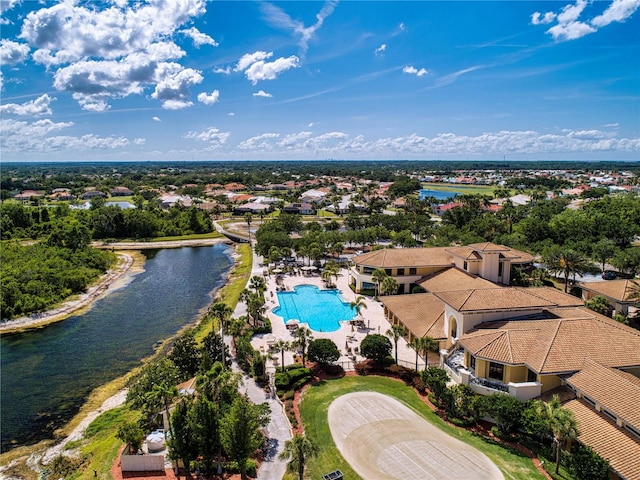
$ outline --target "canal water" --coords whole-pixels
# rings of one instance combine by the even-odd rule
[[[15,446],[31,444],[52,437],[54,430],[62,426],[73,417],[92,390],[126,373],[139,364],[140,360],[152,354],[160,343],[197,318],[198,312],[211,301],[211,292],[223,284],[232,263],[231,250],[227,245],[220,244],[210,247],[167,249],[142,251],[147,257],[143,272],[136,274],[128,285],[113,292],[100,300],[87,312],[37,330],[0,337],[1,406],[0,415],[2,453]]]

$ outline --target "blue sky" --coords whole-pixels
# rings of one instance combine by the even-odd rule
[[[160,160],[383,159],[640,160],[640,0],[564,1],[433,1],[263,2],[187,0],[162,0],[127,2],[1,0],[1,160]]]

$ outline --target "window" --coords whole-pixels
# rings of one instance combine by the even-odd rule
[[[392,276],[392,269],[385,269],[385,273],[389,276]]]
[[[417,269],[412,267],[412,268],[409,269],[409,274],[412,275],[416,275],[417,273]]]
[[[492,379],[497,380],[502,382],[504,377],[504,365],[492,362],[490,362],[489,367],[489,372],[488,377]]]
[[[498,277],[502,277],[504,272],[504,264],[503,262],[499,262],[498,271]]]
[[[466,261],[464,261],[463,265],[463,269],[466,271],[468,271],[468,262]]]
[[[527,380],[527,382],[536,382],[537,380],[537,374],[530,369],[528,369]]]
[[[405,269],[403,268],[398,268],[397,271],[397,275],[400,276],[404,276],[405,274]]]
[[[475,371],[476,365],[476,359],[473,355],[469,355],[469,369]]]
[[[372,274],[374,270],[372,267],[364,267],[362,273],[367,274]]]

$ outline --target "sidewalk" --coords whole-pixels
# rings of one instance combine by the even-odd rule
[[[271,398],[249,375],[243,373],[243,385],[239,388],[246,393],[253,402],[257,404],[267,402],[271,410],[270,421],[266,429],[268,436],[268,447],[266,459],[257,471],[257,480],[277,480],[282,479],[286,471],[287,461],[280,460],[278,456],[283,449],[285,441],[292,438],[291,426],[282,405],[278,399]],[[250,278],[255,275],[262,276],[261,258],[253,250],[252,272]],[[233,314],[234,319],[247,314],[246,305],[239,301]],[[235,359],[233,359],[232,370],[242,373]],[[228,344],[230,337],[226,337],[224,341]]]

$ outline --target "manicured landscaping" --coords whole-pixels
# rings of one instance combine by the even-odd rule
[[[300,406],[301,417],[306,433],[318,446],[320,451],[317,457],[309,461],[307,475],[311,478],[320,478],[328,472],[339,469],[343,472],[345,480],[361,478],[350,467],[340,454],[332,439],[327,417],[328,408],[332,401],[343,394],[361,391],[373,391],[388,395],[400,401],[415,411],[426,420],[450,435],[476,448],[489,457],[503,473],[506,479],[520,479],[524,480],[544,478],[535,467],[530,459],[515,449],[509,448],[460,428],[450,426],[440,419],[412,388],[405,386],[403,382],[383,377],[354,377],[350,376],[334,380],[324,380],[304,392]]]

